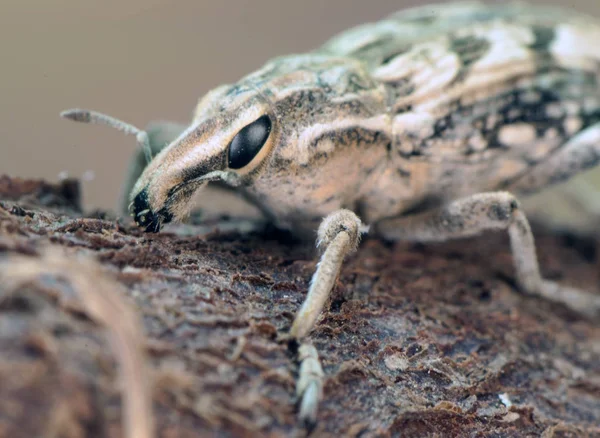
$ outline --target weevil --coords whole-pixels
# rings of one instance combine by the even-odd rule
[[[220,181],[241,191],[275,224],[302,236],[312,236],[317,228],[317,244],[322,253],[306,297],[291,326],[290,335],[301,342],[306,339],[317,321],[341,268],[343,259],[357,248],[365,223],[372,235],[391,240],[441,241],[479,234],[491,230],[505,230],[509,233],[518,286],[525,292],[556,301],[595,319],[600,313],[600,296],[547,281],[540,274],[532,232],[518,199],[564,180],[600,162],[600,21],[567,10],[516,3],[490,5],[468,2],[426,6],[401,12],[377,23],[367,24],[345,32],[310,53],[279,57],[234,84],[220,86],[200,99],[190,124],[163,149],[151,141],[147,133],[108,116],[84,110],[67,111],[62,115],[78,121],[107,123],[137,135],[142,157],[157,153],[147,166],[137,159],[130,183],[130,209],[138,226],[157,233],[165,222],[184,220],[190,209],[192,194],[210,182]],[[322,372],[316,351],[308,346],[300,351],[304,366],[300,374],[301,418],[314,422],[322,387]]]

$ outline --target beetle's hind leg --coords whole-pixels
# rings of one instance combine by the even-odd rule
[[[417,215],[384,220],[376,225],[376,232],[386,238],[391,239],[421,241],[440,241],[477,235],[488,230],[508,230],[516,272],[517,282],[520,288],[525,292],[558,302],[582,314],[595,318],[600,315],[600,295],[595,295],[573,288],[562,286],[542,278],[539,269],[534,240],[529,223],[516,198],[509,192],[488,192],[474,195],[456,200],[440,208]]]

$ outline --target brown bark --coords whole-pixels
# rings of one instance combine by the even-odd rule
[[[295,436],[304,433],[296,426],[294,386],[297,363],[288,343],[281,340],[301,303],[316,262],[313,246],[291,242],[282,235],[264,232],[240,233],[211,231],[215,224],[177,226],[156,235],[145,234],[125,221],[95,213],[93,218],[80,213],[76,183],[57,185],[6,178],[0,179],[0,251],[0,435],[9,437],[66,436],[121,436],[123,416],[121,390],[134,391],[132,375],[121,385],[118,377],[123,364],[111,336],[129,324],[85,301],[112,284],[141,315],[146,338],[143,344],[151,377],[143,379],[152,392],[154,420],[159,436]],[[507,238],[501,234],[437,245],[386,244],[369,238],[345,264],[331,300],[312,337],[320,353],[326,375],[325,391],[314,436],[600,436],[600,327],[597,321],[588,321],[556,305],[516,292]],[[598,293],[598,265],[594,240],[552,235],[534,227],[544,276]],[[75,277],[91,280],[94,291],[78,291]],[[81,259],[81,255],[94,257],[102,266]],[[47,244],[60,249],[47,253]]]

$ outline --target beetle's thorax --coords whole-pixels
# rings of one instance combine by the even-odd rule
[[[274,59],[260,70],[246,78],[270,103],[281,131],[279,140],[267,164],[261,170],[260,175],[243,188],[258,203],[271,214],[280,226],[314,229],[324,215],[343,207],[354,208],[360,202],[369,180],[380,175],[381,167],[387,165],[391,145],[390,122],[387,111],[385,89],[371,78],[360,61],[315,54]]]

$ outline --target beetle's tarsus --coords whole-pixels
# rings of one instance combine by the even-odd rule
[[[316,427],[317,419],[318,405],[322,397],[324,374],[321,366],[316,348],[313,345],[304,343],[298,348],[298,359],[300,363],[299,375],[296,388],[296,393],[299,400],[299,420],[302,426],[310,432]]]
[[[574,311],[580,314],[597,321],[600,320],[600,295],[595,295],[588,292],[551,281],[542,279],[540,286],[534,293],[550,301],[557,302]]]

